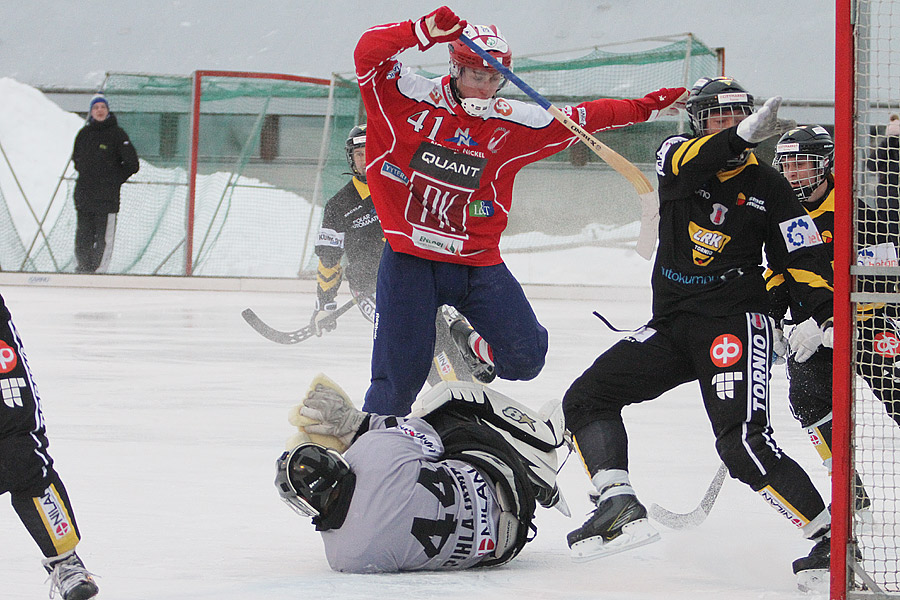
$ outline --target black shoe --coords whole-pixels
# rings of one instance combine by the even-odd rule
[[[64,600],[87,600],[97,595],[99,591],[91,573],[87,571],[78,555],[72,551],[62,557],[55,557],[41,561],[50,576],[51,585],[50,598],[54,597],[57,589]]]
[[[859,512],[869,510],[871,506],[871,500],[866,491],[863,485],[863,483],[858,473],[855,477],[854,494],[854,508],[855,512]]]
[[[449,323],[451,337],[456,345],[466,364],[472,372],[472,376],[481,383],[488,384],[492,382],[496,376],[495,371],[493,366],[481,360],[474,352],[469,344],[469,339],[474,330],[467,322],[464,318],[460,317]]]
[[[597,558],[653,542],[659,540],[659,534],[648,522],[646,509],[632,494],[622,494],[603,499],[584,524],[579,528],[569,533],[567,537],[568,544],[572,551],[572,558],[577,561]]]
[[[825,535],[814,546],[807,556],[795,560],[792,564],[793,572],[797,575],[803,571],[822,569],[828,570],[830,566],[830,536]]]

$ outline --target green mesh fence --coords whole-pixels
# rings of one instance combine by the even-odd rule
[[[110,73],[102,87],[122,127],[127,131],[141,158],[141,170],[125,183],[109,273],[182,275],[260,277],[312,276],[315,269],[314,243],[324,202],[348,181],[344,144],[348,130],[363,119],[358,87],[352,79],[335,76],[332,86],[278,75],[206,73],[200,78],[201,88],[192,236],[188,236],[193,81],[192,77]],[[635,193],[627,182],[581,145],[524,169],[517,179],[514,208],[501,246],[506,253],[591,244],[626,245],[636,240],[639,211]],[[695,39],[688,38],[639,52],[617,53],[595,50],[563,60],[517,59],[514,66],[523,79],[552,101],[561,105],[601,97],[639,97],[660,87],[689,85],[701,76],[718,74],[716,53]],[[53,201],[57,207],[26,259],[0,261],[25,264],[24,269],[45,272],[74,271],[74,174],[70,169]],[[597,137],[639,166],[653,182],[653,154],[661,139],[685,126],[674,118],[601,133]],[[508,85],[500,95],[525,99],[522,93]],[[191,245],[191,261],[188,267],[185,254]]]
[[[0,270],[7,271],[18,271],[22,265],[25,257],[26,251],[18,232],[12,220],[2,188],[0,188],[0,227],[2,227],[3,234],[0,238]]]

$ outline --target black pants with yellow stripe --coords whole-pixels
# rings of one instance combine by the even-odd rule
[[[655,399],[683,383],[697,380],[715,440],[716,450],[732,476],[747,484],[796,525],[803,528],[826,509],[823,500],[804,470],[775,444],[769,416],[769,382],[772,354],[772,329],[768,317],[757,313],[745,313],[731,316],[705,317],[682,314],[652,328],[648,327],[620,341],[599,357],[570,387],[564,397],[563,405],[567,428],[572,432],[590,477],[603,470],[628,470],[627,437],[622,416],[623,407]],[[677,457],[670,457],[673,468],[677,468]]]
[[[4,302],[0,296],[0,494],[11,493],[13,508],[46,557],[53,557],[72,550],[81,538],[65,487],[53,467],[53,461],[47,451],[48,443],[38,394],[20,340]]]

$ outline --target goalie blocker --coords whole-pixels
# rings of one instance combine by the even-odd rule
[[[536,503],[569,512],[556,484],[556,448],[563,444],[563,423],[559,404],[538,413],[478,383],[443,382],[422,396],[406,419],[358,412],[341,389],[322,375],[315,379],[306,400],[292,412],[291,421],[301,433],[288,441],[291,448],[277,460],[276,486],[283,500],[300,513],[310,517],[322,535],[329,564],[337,571],[358,572],[453,569],[504,564],[516,556],[529,540]],[[330,435],[332,448],[302,440],[310,433],[326,444]],[[351,442],[342,456],[337,449]]]

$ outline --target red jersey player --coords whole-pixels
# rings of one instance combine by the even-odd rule
[[[367,114],[367,181],[388,242],[379,268],[371,385],[366,396],[365,411],[385,414],[405,415],[427,376],[432,356],[435,310],[444,303],[456,307],[478,333],[456,321],[450,330],[468,358],[484,363],[483,381],[496,375],[511,380],[531,380],[542,370],[548,340],[520,286],[501,260],[498,241],[507,224],[515,175],[526,165],[566,149],[579,140],[538,105],[496,97],[506,80],[458,39],[463,32],[507,67],[512,66],[512,52],[496,26],[470,26],[445,6],[419,19],[373,27],[363,34],[354,52],[357,74]],[[600,99],[565,108],[569,116],[590,132],[646,121],[679,100],[685,88],[665,88],[635,100]],[[444,41],[449,43],[450,73],[442,78],[428,79],[411,72],[395,59],[400,52],[417,45],[421,51]]]

